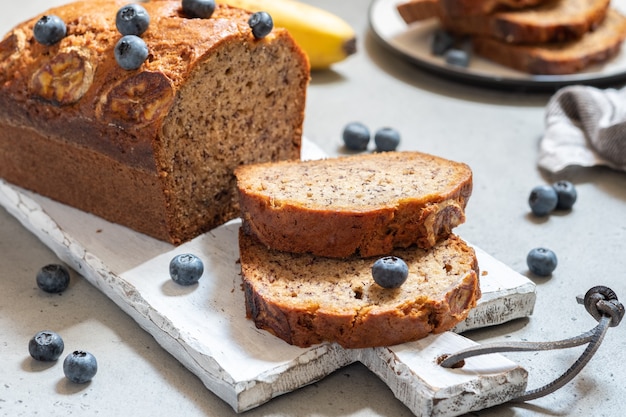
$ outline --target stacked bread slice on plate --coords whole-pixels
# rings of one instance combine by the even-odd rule
[[[571,74],[584,70],[593,64],[606,62],[620,52],[623,41],[626,37],[626,18],[610,6],[610,0],[407,0],[396,7],[406,23],[437,17],[443,29],[457,36],[470,37],[473,50],[476,54],[509,67],[532,74],[556,75]]]
[[[259,328],[267,330],[290,344],[304,347],[326,341],[335,342],[347,348],[360,348],[404,343],[450,329],[467,317],[480,295],[478,264],[474,250],[460,238],[452,233],[452,229],[465,221],[465,208],[472,191],[472,171],[465,164],[417,152],[388,152],[317,160],[245,165],[236,170],[242,221],[239,239],[241,265],[247,315]],[[373,263],[384,255],[402,258],[409,266],[409,277],[398,289],[383,288],[373,280],[371,270]]]

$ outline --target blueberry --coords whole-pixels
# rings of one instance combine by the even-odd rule
[[[254,37],[258,39],[266,37],[273,29],[273,22],[272,17],[268,13],[263,11],[259,11],[252,14],[249,19],[248,23],[252,30]]]
[[[30,339],[28,347],[30,355],[35,359],[39,361],[56,361],[62,353],[64,349],[64,343],[61,337],[55,332],[47,330],[45,331],[40,331]]]
[[[72,382],[82,384],[91,381],[97,372],[98,367],[96,359],[91,353],[78,350],[66,356],[63,365],[63,370],[66,377]]]
[[[36,275],[36,282],[38,287],[42,290],[49,293],[59,293],[64,291],[68,288],[70,280],[70,275],[68,269],[62,265],[56,264],[50,264],[41,268]]]
[[[192,254],[181,254],[174,257],[169,264],[169,271],[172,280],[178,284],[188,286],[197,283],[203,273],[204,269],[202,261],[196,256]]]
[[[454,45],[455,40],[452,34],[442,29],[434,30],[433,37],[431,43],[431,51],[433,55],[438,56],[443,56],[445,52],[452,48]]]
[[[33,32],[35,40],[44,45],[49,46],[58,42],[66,36],[67,30],[64,21],[59,17],[55,15],[45,15],[38,20],[33,28]]]
[[[182,8],[185,15],[192,18],[210,18],[215,10],[215,0],[182,0]]]
[[[446,63],[454,66],[463,67],[469,67],[469,55],[467,51],[460,49],[452,48],[445,52],[444,56]]]
[[[144,41],[139,37],[135,35],[124,35],[117,43],[114,50],[116,60],[121,67],[126,70],[131,70],[138,69],[146,59],[148,55],[148,48]]]
[[[530,251],[527,256],[527,264],[530,271],[534,274],[540,276],[549,276],[555,269],[557,265],[557,259],[556,255],[552,250],[540,247],[539,248],[535,248]]]
[[[368,128],[363,124],[359,122],[351,122],[344,127],[343,134],[343,141],[346,147],[351,150],[360,151],[366,150],[370,139],[370,132]]]
[[[395,151],[400,143],[400,135],[398,131],[392,128],[384,127],[375,132],[374,139],[376,145],[377,151]]]
[[[577,199],[577,192],[575,186],[569,181],[562,180],[556,182],[552,185],[557,193],[558,200],[557,204],[556,209],[563,210],[570,210],[573,206]]]
[[[377,284],[384,288],[399,288],[406,280],[408,276],[408,265],[401,259],[394,256],[387,256],[377,260],[372,267],[372,277]]]
[[[557,207],[558,199],[557,192],[554,187],[547,185],[540,185],[533,188],[529,196],[528,200],[532,213],[538,216],[544,216],[550,213]]]
[[[135,35],[139,36],[147,30],[150,22],[150,17],[145,8],[137,4],[129,4],[119,9],[116,16],[116,26],[119,32],[123,35]]]

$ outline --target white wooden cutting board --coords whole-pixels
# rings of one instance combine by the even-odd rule
[[[527,372],[514,362],[496,354],[468,359],[463,369],[444,369],[436,364],[437,357],[475,344],[452,331],[394,347],[347,350],[335,344],[322,344],[307,348],[294,347],[255,327],[253,323],[246,319],[238,259],[237,233],[240,221],[235,220],[178,247],[161,242],[0,181],[0,204],[68,264],[109,297],[176,358],[203,381],[206,387],[225,401],[237,412],[248,410],[281,395],[321,379],[339,368],[360,361],[382,379],[397,397],[417,416],[455,416],[503,403],[524,392],[527,380]],[[466,321],[457,326],[456,332],[498,324],[532,314],[535,300],[535,287],[533,283],[476,247],[481,273],[481,288],[483,296]],[[172,282],[168,273],[169,260],[176,254],[185,252],[199,255],[205,264],[205,273],[198,286],[182,287]],[[319,149],[306,140],[302,155],[310,159],[322,156]]]

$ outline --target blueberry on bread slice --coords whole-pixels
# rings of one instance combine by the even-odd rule
[[[404,260],[410,270],[406,281],[398,288],[383,288],[373,280],[371,270],[375,258],[364,259],[356,256],[345,259],[324,258],[309,254],[296,254],[272,249],[240,230],[239,244],[246,313],[258,328],[266,330],[290,344],[303,347],[323,342],[335,342],[346,348],[360,348],[393,345],[411,341],[448,330],[465,319],[480,297],[479,271],[474,250],[455,235],[450,235],[427,250],[414,247],[394,250],[390,254]]]
[[[403,248],[415,245],[427,249],[449,235],[452,229],[465,221],[465,208],[472,191],[472,171],[466,164],[419,152],[382,152],[311,161],[289,161],[241,166],[235,170],[243,230],[271,248],[288,252],[307,253],[325,257],[342,258],[356,254],[365,257],[387,254],[395,248]]]

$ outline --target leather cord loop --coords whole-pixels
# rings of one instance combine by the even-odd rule
[[[486,344],[471,347],[450,355],[440,358],[439,365],[448,368],[462,368],[464,359],[475,356],[501,352],[551,350],[568,348],[588,344],[585,350],[575,363],[562,375],[550,383],[537,389],[530,390],[510,401],[518,402],[527,401],[539,398],[554,392],[572,380],[584,367],[591,359],[599,347],[609,327],[614,327],[618,325],[624,316],[624,306],[618,300],[614,291],[604,286],[596,286],[587,291],[584,297],[577,297],[578,302],[584,305],[586,310],[599,322],[595,328],[578,336],[558,341],[546,342],[506,342]]]

